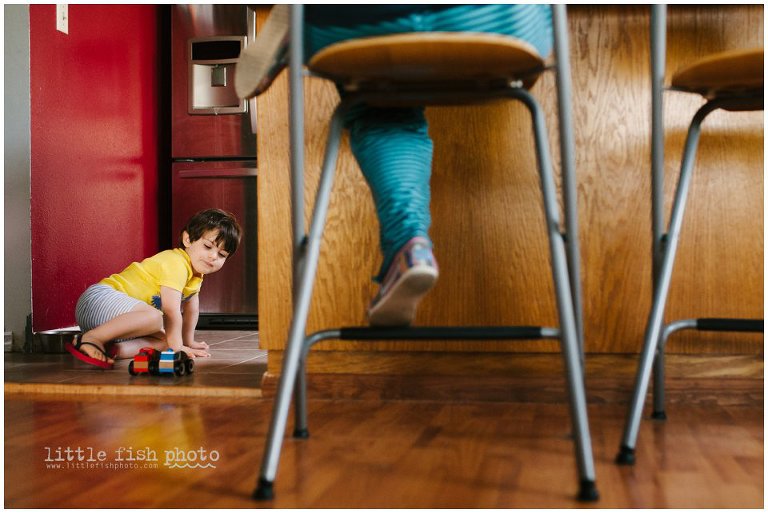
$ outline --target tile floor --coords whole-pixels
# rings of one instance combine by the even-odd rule
[[[267,352],[259,349],[259,338],[257,332],[236,331],[199,331],[196,339],[206,341],[210,346],[211,358],[197,358],[195,364],[195,372],[191,375],[174,378],[147,375],[131,376],[127,371],[130,360],[118,360],[113,370],[106,371],[98,369],[84,368],[68,353],[60,354],[30,353],[5,353],[4,364],[4,378],[6,383],[37,383],[41,384],[108,385],[156,384],[164,386],[207,387],[229,387],[260,388],[262,376],[266,370]]]

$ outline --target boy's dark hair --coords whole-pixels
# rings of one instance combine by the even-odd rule
[[[220,209],[207,209],[199,212],[192,216],[184,227],[180,236],[181,247],[183,247],[181,240],[184,230],[189,234],[190,242],[193,242],[201,238],[205,232],[213,230],[218,230],[218,234],[215,240],[216,245],[223,243],[223,249],[228,252],[230,257],[235,252],[241,239],[242,230],[233,214],[224,211]]]

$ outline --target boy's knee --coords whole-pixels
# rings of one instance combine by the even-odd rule
[[[148,311],[149,321],[151,323],[153,328],[157,331],[163,330],[164,325],[163,318],[163,314],[161,311],[153,309],[152,311]]]

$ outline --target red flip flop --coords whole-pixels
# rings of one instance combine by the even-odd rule
[[[114,363],[110,363],[104,360],[99,360],[89,356],[81,351],[80,348],[85,345],[89,345],[95,348],[104,355],[105,358],[109,358],[103,349],[95,344],[88,342],[83,342],[79,334],[75,340],[75,344],[70,343],[66,343],[64,347],[69,352],[77,359],[83,362],[100,368],[110,370],[114,368]]]

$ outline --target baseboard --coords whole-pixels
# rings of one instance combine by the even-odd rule
[[[370,364],[377,360],[379,364],[364,369],[351,361],[350,372],[339,372],[337,365],[328,365],[328,360],[334,360],[338,356],[314,356],[321,361],[309,362],[308,393],[310,398],[333,399],[466,401],[559,403],[568,401],[560,355],[515,355],[500,363],[499,355],[486,354],[461,367],[457,354],[433,368],[410,366],[396,370],[389,367],[387,354],[368,358]],[[763,356],[743,355],[709,356],[667,355],[666,404],[676,403],[763,406]],[[618,403],[628,405],[633,393],[636,358],[629,355],[594,355],[587,358],[586,386],[588,402],[592,404]],[[261,388],[264,397],[273,397],[277,389],[278,374],[270,370],[263,376]],[[488,366],[484,371],[477,360],[486,360]],[[440,362],[440,357],[428,356],[434,362]]]
[[[563,375],[563,357],[559,352],[543,353],[456,352],[368,351],[316,351],[310,352],[307,364],[309,374],[411,375],[462,376],[493,376],[535,378],[550,376],[558,377]],[[696,354],[666,354],[666,374],[669,379],[680,378],[763,378],[763,354]],[[638,354],[587,354],[585,361],[587,378],[608,378],[633,381],[637,369]],[[268,355],[268,372],[278,375],[281,371],[283,351],[269,350]]]
[[[496,376],[490,377],[398,376],[336,374],[315,374],[308,377],[308,397],[316,399],[378,400],[425,400],[443,402],[511,402],[564,403],[569,400],[563,380],[552,378],[503,378]],[[677,379],[666,381],[666,401],[668,405],[683,404],[763,407],[763,380],[718,378],[696,379]],[[630,383],[613,379],[586,380],[587,402],[591,404],[629,404],[633,391]],[[275,397],[278,377],[267,372],[262,379],[262,393],[265,398]]]
[[[200,313],[196,329],[201,330],[258,330],[258,315],[215,313]]]

